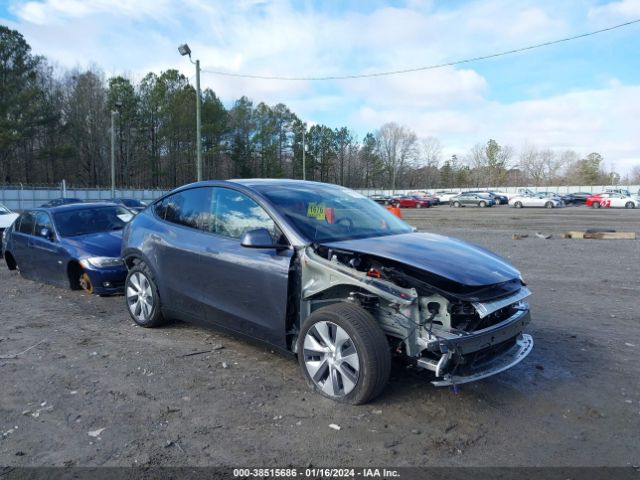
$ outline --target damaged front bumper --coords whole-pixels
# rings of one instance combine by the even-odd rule
[[[447,386],[477,381],[502,372],[514,366],[524,359],[531,351],[533,347],[533,338],[527,334],[521,334],[516,340],[514,345],[510,349],[498,356],[492,358],[483,364],[473,368],[467,369],[464,374],[449,373],[444,375],[441,380],[435,380],[430,383],[436,386]]]
[[[441,339],[438,344],[438,348],[442,354],[438,360],[420,358],[416,361],[418,367],[433,371],[439,378],[431,382],[436,386],[445,386],[476,381],[499,373],[512,367],[524,359],[531,351],[533,347],[533,340],[531,336],[522,332],[530,320],[530,314],[528,308],[523,308],[516,311],[511,317],[493,326],[454,338]]]

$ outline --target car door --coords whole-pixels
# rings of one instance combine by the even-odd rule
[[[33,270],[34,276],[44,281],[57,284],[61,284],[65,283],[66,277],[66,251],[59,243],[56,237],[52,222],[48,213],[43,211],[38,211],[35,215],[35,228],[34,233],[29,240],[29,247],[31,255],[34,261]]]
[[[613,208],[620,208],[624,207],[626,202],[622,195],[618,194],[610,194],[608,201],[606,206]],[[603,206],[605,206],[604,204],[603,202]]]
[[[213,189],[212,207],[213,231],[207,242],[207,255],[203,256],[199,269],[208,273],[207,290],[207,319],[216,323],[222,321],[226,327],[281,346],[285,346],[286,314],[288,299],[289,271],[294,250],[288,248],[248,248],[241,245],[240,239],[246,231],[258,228],[267,228],[275,243],[287,243],[279,228],[264,209],[255,201],[243,193],[229,188],[217,187]]]
[[[202,260],[207,254],[207,248],[211,227],[210,215],[212,187],[199,187],[178,192],[164,199],[156,208],[155,214],[164,220],[158,231],[151,235],[154,245],[153,250],[157,267],[158,285],[164,308],[175,312],[178,317],[186,319],[204,319],[203,307],[207,302],[206,295],[207,289],[206,284],[210,274],[202,269]]]
[[[12,243],[11,247],[12,253],[20,270],[21,275],[30,278],[33,272],[34,260],[29,251],[29,243],[35,227],[35,213],[31,211],[27,211],[21,215],[12,234]]]

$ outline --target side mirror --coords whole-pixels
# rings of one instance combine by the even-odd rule
[[[51,230],[48,228],[45,227],[40,230],[39,235],[44,238],[48,240],[52,240],[53,239],[53,235]]]
[[[276,248],[277,246],[274,242],[269,231],[265,228],[256,228],[258,229],[249,230],[244,233],[241,238],[241,246],[249,248]]]

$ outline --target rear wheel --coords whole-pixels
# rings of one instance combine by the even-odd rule
[[[152,274],[148,267],[142,261],[129,270],[125,284],[125,299],[129,313],[136,324],[145,327],[154,327],[162,325],[165,321],[161,313],[159,293]]]
[[[553,202],[546,202],[545,205],[546,208],[554,208]]]
[[[522,202],[518,201],[514,203],[514,206],[517,208],[522,208],[523,206]]]
[[[389,345],[383,331],[373,317],[361,307],[348,303],[337,303],[317,310],[304,321],[297,343],[297,349],[300,366],[304,376],[311,387],[324,396],[343,403],[356,404],[366,403],[382,392],[388,380],[391,362]]]
[[[628,202],[625,204],[625,208],[630,209],[634,208],[635,206],[633,202]]]
[[[600,202],[593,202],[592,205],[592,207],[597,209],[601,207]]]

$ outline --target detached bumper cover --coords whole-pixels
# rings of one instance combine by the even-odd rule
[[[485,362],[474,370],[466,372],[464,375],[456,375],[446,374],[441,380],[437,380],[430,382],[436,386],[448,386],[476,381],[502,372],[514,366],[524,359],[531,351],[533,347],[533,338],[527,334],[522,334],[516,340],[515,344],[507,351]]]

